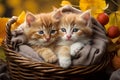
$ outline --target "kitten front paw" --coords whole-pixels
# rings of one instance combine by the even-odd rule
[[[75,56],[77,52],[79,52],[80,49],[83,49],[81,48],[85,45],[84,44],[77,42],[79,43],[76,43],[72,44],[70,48],[70,52],[71,56]]]
[[[40,48],[38,54],[39,56],[43,58],[45,62],[51,63],[55,63],[58,59],[56,55],[51,49],[47,48]]]
[[[51,63],[55,63],[57,60],[57,56],[55,54],[51,53],[52,54],[49,53],[45,55],[47,56],[45,57],[44,58],[45,62]]]
[[[70,68],[71,62],[71,58],[63,57],[62,56],[59,60],[59,63],[62,68],[67,69],[69,66]]]
[[[57,60],[57,56],[55,55],[51,55],[46,58],[44,58],[45,62],[51,63],[55,63]]]

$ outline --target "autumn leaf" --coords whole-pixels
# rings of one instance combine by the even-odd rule
[[[107,31],[109,27],[113,25],[115,26],[119,26],[119,30],[120,28],[120,11],[118,11],[111,13],[109,16],[109,22],[105,27]]]
[[[6,35],[6,30],[5,32],[6,26],[7,21],[8,23],[9,18],[0,18],[0,46],[2,42]],[[25,14],[24,10],[18,17],[18,19],[12,26],[12,30],[16,29],[20,24],[24,22]]]
[[[22,0],[6,0],[6,3],[8,6],[13,8],[21,5],[22,4]]]
[[[80,0],[79,4],[80,8],[82,11],[87,11],[85,10],[91,9],[92,14],[95,18],[98,14],[98,13],[102,13],[106,7],[106,3],[105,0]]]
[[[1,43],[5,37],[6,33],[5,30],[6,26],[6,22],[10,19],[8,18],[0,18],[0,46],[1,44]]]
[[[24,3],[24,8],[29,11],[35,13],[39,11],[39,5],[36,0],[28,0],[30,1],[25,0]]]
[[[69,1],[65,0],[64,0],[61,2],[61,6],[70,5],[72,5]]]
[[[20,24],[24,22],[26,12],[25,14],[25,11],[22,11],[20,15],[19,15],[17,20],[12,26],[12,30],[16,29]]]
[[[120,30],[120,11],[118,11],[111,13],[109,16],[109,23],[106,25],[105,26],[107,32],[109,27],[115,25],[113,26],[118,26]],[[118,38],[112,39],[112,40],[114,43],[118,40],[120,36],[116,37]]]

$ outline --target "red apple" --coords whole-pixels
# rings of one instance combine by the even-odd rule
[[[100,23],[104,26],[105,25],[109,22],[109,16],[105,13],[100,13],[99,15],[98,13],[97,19],[99,22]]]
[[[120,35],[120,31],[118,27],[119,26],[110,26],[108,29],[108,36],[111,38],[115,38],[119,36]]]

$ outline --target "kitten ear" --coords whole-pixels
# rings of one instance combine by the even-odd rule
[[[26,15],[26,19],[25,19],[27,24],[30,26],[32,22],[34,22],[36,18],[35,19],[35,15],[30,12],[27,12]]]
[[[78,19],[81,19],[82,17],[82,19],[86,24],[86,26],[91,26],[91,10],[88,10],[80,14],[80,18]]]
[[[81,17],[85,20],[87,21],[90,20],[91,16],[91,10],[88,10],[80,14],[80,18]]]
[[[52,6],[53,11],[57,11],[57,8],[54,6]]]
[[[63,14],[62,14],[61,10],[58,10],[58,12],[57,10],[53,16],[56,20],[60,20],[60,18],[61,18]]]

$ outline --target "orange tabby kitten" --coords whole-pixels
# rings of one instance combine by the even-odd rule
[[[83,47],[84,47],[84,45],[90,42],[91,38],[90,38],[92,34],[91,23],[90,25],[91,21],[91,17],[90,12],[89,10],[84,12],[80,14],[70,13],[66,14],[65,13],[61,19],[60,28],[59,32],[60,30],[60,38],[57,44],[58,46],[57,53],[60,66],[64,68],[68,68],[71,64],[71,56],[75,56],[78,51]]]
[[[33,14],[28,12],[26,15],[26,17],[25,22],[21,25],[20,26],[18,29],[18,30],[22,29],[20,30],[24,30],[23,31],[26,36],[28,40],[28,44],[42,57],[45,61],[46,62],[52,63],[57,61],[57,58],[52,49],[53,49],[54,45],[55,42],[58,36],[59,24],[59,20],[57,16],[54,12],[48,13],[43,13],[36,15]]]

